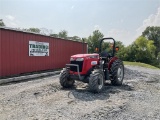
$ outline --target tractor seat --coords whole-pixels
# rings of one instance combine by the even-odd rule
[[[104,60],[106,64],[112,57],[113,56],[109,53],[105,51],[103,51],[103,53],[102,51],[100,55],[102,59],[103,60]]]
[[[103,59],[104,58],[110,57],[109,56],[108,52],[104,51],[103,52],[102,51],[100,55]]]

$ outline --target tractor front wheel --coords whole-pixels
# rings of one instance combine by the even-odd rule
[[[90,73],[89,81],[89,85],[90,91],[94,93],[98,93],[102,91],[104,87],[104,75],[102,70],[94,69],[96,70],[92,71],[91,75]]]
[[[111,70],[112,80],[111,81],[112,85],[118,85],[116,86],[122,85],[123,80],[124,76],[124,66],[122,61],[118,59],[116,60],[112,63]]]
[[[69,78],[69,74],[67,69],[65,68],[61,71],[60,76],[60,78],[59,76],[61,86],[63,86],[65,88],[69,88],[73,86],[75,81]]]

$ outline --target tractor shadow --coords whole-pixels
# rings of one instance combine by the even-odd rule
[[[73,99],[77,99],[83,101],[87,101],[102,100],[106,100],[110,98],[110,96],[116,94],[114,95],[121,93],[119,92],[129,91],[133,91],[134,89],[133,87],[126,84],[124,84],[121,86],[114,86],[109,83],[105,83],[105,86],[103,91],[99,93],[94,93],[90,92],[89,87],[88,89],[88,85],[84,85],[83,87],[75,86],[71,89],[67,89],[69,90],[68,97]]]

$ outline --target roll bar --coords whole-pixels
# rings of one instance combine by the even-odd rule
[[[109,38],[103,38],[98,41],[100,41],[99,46],[99,55],[102,51],[102,42],[105,40],[113,40],[113,52],[112,56],[116,55],[115,54],[115,40],[111,37],[107,37]]]

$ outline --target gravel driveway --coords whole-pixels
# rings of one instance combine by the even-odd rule
[[[141,67],[125,66],[125,75],[124,84],[118,87],[116,86],[111,86],[109,81],[106,82],[105,88],[103,92],[99,94],[94,94],[89,92],[87,85],[77,81],[75,87],[71,89],[62,89],[59,83],[58,76],[49,77],[18,83],[12,83],[0,86],[0,120],[98,120],[96,119],[104,120],[108,119],[109,120],[160,120],[160,70],[155,70],[143,68]]]

